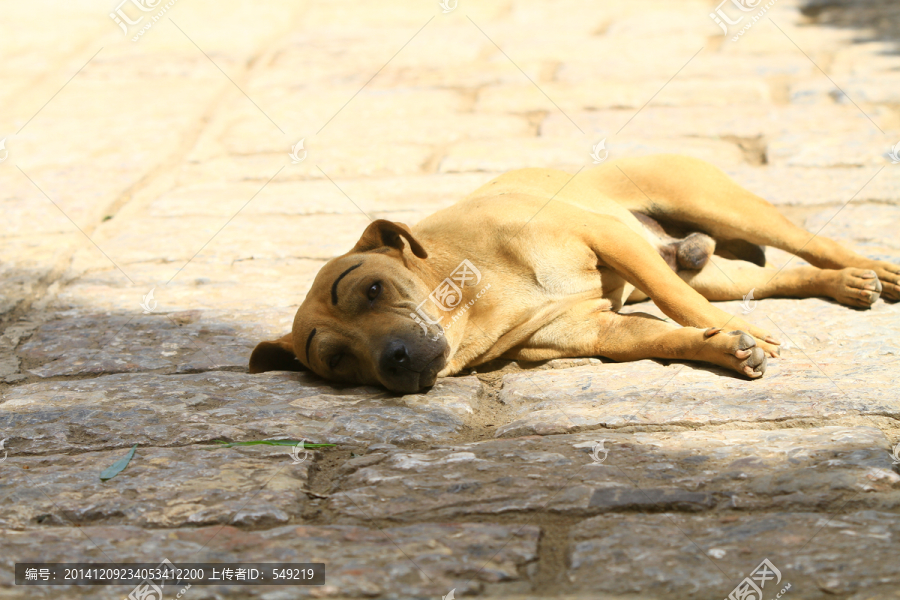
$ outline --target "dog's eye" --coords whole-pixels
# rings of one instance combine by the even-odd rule
[[[338,353],[331,357],[328,363],[330,369],[335,370],[343,357],[343,353]]]
[[[381,293],[382,287],[380,283],[376,282],[369,287],[367,291],[367,297],[370,301],[374,301]]]

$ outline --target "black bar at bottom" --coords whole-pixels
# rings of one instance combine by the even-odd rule
[[[174,564],[167,560],[157,563],[15,563],[15,585],[128,585],[143,586],[144,591],[160,589],[164,586],[205,585],[325,585],[325,563],[188,563]]]

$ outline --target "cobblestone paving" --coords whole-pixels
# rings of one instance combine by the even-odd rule
[[[371,218],[414,223],[506,170],[531,166],[575,170],[592,166],[591,150],[602,141],[611,158],[672,151],[711,161],[812,232],[821,232],[869,256],[900,261],[900,167],[887,155],[900,141],[900,28],[896,6],[879,2],[777,2],[742,34],[764,3],[749,12],[719,5],[732,21],[726,36],[712,18],[713,0],[553,1],[219,2],[182,0],[157,19],[130,2],[119,7],[137,25],[117,24],[101,2],[7,2],[0,25],[0,204],[0,440],[0,598],[123,598],[131,587],[27,587],[11,585],[16,561],[190,562],[325,562],[327,582],[321,587],[193,586],[183,598],[439,598],[443,597],[665,599],[726,597],[766,558],[781,577],[765,582],[764,597],[811,598],[900,598],[900,353],[900,307],[880,301],[864,313],[818,299],[720,303],[722,307],[782,335],[788,348],[761,381],[748,382],[699,364],[572,359],[533,365],[498,363],[440,382],[426,393],[398,397],[378,388],[335,386],[301,373],[247,374],[247,358],[256,342],[284,334],[319,267],[351,247]],[[284,447],[256,446],[209,450],[214,440],[290,439],[332,444],[295,461]],[[125,471],[104,483],[98,475],[137,443],[137,453]],[[767,260],[783,266],[791,257],[770,249]]]

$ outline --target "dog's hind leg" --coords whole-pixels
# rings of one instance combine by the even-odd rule
[[[857,268],[874,271],[884,284],[882,295],[889,300],[900,300],[900,265],[868,259],[821,235],[809,232],[793,224],[766,200],[742,188],[716,167],[698,159],[673,155],[658,155],[613,161],[584,174],[590,184],[610,195],[630,210],[643,213],[663,222],[669,221],[690,229],[708,234],[717,240],[740,240],[758,245],[776,247],[796,255],[813,265],[825,269]]]
[[[869,308],[879,297],[882,291],[882,284],[871,270],[848,268],[835,270],[804,266],[781,270],[761,267],[744,261],[726,259],[715,255],[700,271],[680,270],[677,274],[694,289],[710,301],[741,300],[752,290],[754,299],[773,297],[829,297],[844,305],[859,308]]]

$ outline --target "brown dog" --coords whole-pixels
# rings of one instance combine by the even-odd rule
[[[830,240],[795,227],[765,200],[741,188],[717,168],[695,159],[670,154],[614,161],[576,175],[545,169],[525,169],[504,174],[483,186],[464,200],[423,220],[413,228],[380,219],[370,224],[353,250],[328,262],[318,274],[294,321],[292,332],[278,340],[258,344],[250,359],[250,372],[309,369],[332,381],[383,385],[394,392],[416,392],[437,380],[498,357],[534,361],[565,357],[603,356],[620,362],[648,358],[698,360],[730,368],[752,379],[764,375],[768,356],[777,356],[779,342],[767,332],[711,305],[708,300],[739,300],[752,289],[756,298],[826,296],[851,307],[868,308],[880,297],[900,300],[900,266],[864,258]],[[762,245],[784,249],[813,264],[779,271],[765,267]],[[650,298],[680,327],[644,314],[616,314],[623,304]]]

